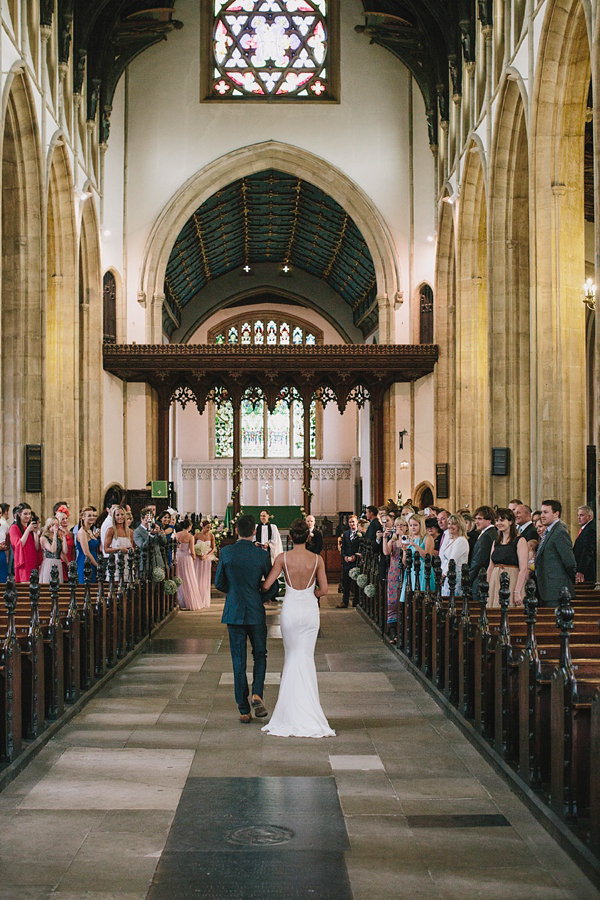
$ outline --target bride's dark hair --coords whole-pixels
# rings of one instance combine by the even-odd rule
[[[297,519],[290,525],[289,534],[294,544],[305,544],[308,538],[310,529],[307,523],[304,519]]]

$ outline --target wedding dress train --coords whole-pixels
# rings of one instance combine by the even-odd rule
[[[319,738],[336,735],[330,727],[320,705],[314,654],[320,621],[319,607],[314,592],[314,581],[318,558],[307,587],[302,590],[295,589],[291,584],[284,553],[284,570],[286,589],[281,612],[281,630],[285,653],[285,657],[278,699],[270,721],[261,730],[272,735],[287,737],[291,736]]]

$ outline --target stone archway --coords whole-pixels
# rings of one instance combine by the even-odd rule
[[[102,367],[102,315],[103,311],[102,298],[101,263],[97,214],[92,198],[88,198],[84,204],[81,225],[79,249],[79,421],[80,448],[79,465],[79,494],[83,504],[100,501],[103,479],[103,442],[101,437],[103,429],[102,379],[98,377]]]
[[[494,476],[492,502],[505,502],[511,496],[531,497],[530,468],[530,301],[529,230],[529,163],[526,115],[521,85],[510,76],[504,83],[500,96],[494,137],[490,187],[490,302],[491,436],[492,446],[509,446],[511,454],[510,475]]]
[[[453,509],[456,492],[456,437],[446,423],[455,422],[456,413],[456,247],[453,205],[450,201],[450,192],[446,193],[440,204],[435,282],[434,327],[435,340],[439,348],[439,359],[434,376],[435,441],[435,464],[448,465],[449,480],[448,487],[448,504]]]
[[[270,141],[236,150],[212,162],[185,183],[159,215],[148,240],[143,257],[140,282],[140,299],[147,305],[146,338],[148,343],[160,343],[162,339],[162,311],[165,271],[172,247],[183,226],[200,204],[222,188],[239,178],[271,168],[302,178],[318,187],[338,202],[353,219],[363,236],[373,259],[377,282],[380,342],[386,344],[393,340],[391,311],[401,291],[401,281],[398,259],[392,238],[382,216],[367,195],[346,175],[323,159],[302,149],[274,141]]]
[[[44,392],[44,443],[48,449],[45,462],[44,496],[47,509],[57,498],[68,500],[73,509],[79,509],[79,493],[78,478],[73,478],[73,473],[79,473],[80,446],[79,423],[79,300],[76,288],[76,236],[73,182],[65,146],[59,136],[55,141],[50,157],[47,208],[47,276],[45,317]]]
[[[467,160],[462,181],[458,222],[458,265],[456,327],[456,455],[457,477],[455,502],[459,507],[470,506],[481,498],[490,496],[490,420],[488,332],[489,326],[488,286],[487,209],[486,184],[483,157],[478,144],[473,142],[467,153]]]
[[[532,374],[532,406],[536,419],[532,422],[533,500],[537,502],[549,495],[559,495],[564,501],[564,518],[572,521],[577,506],[585,496],[585,359],[585,309],[581,301],[585,270],[584,239],[584,149],[585,119],[591,69],[585,10],[581,0],[553,0],[548,6],[543,26],[533,99],[531,188],[535,236],[535,246],[531,261],[533,269],[532,320],[532,357],[537,362]]]
[[[25,72],[16,70],[8,75],[3,104],[2,159],[2,285],[0,317],[1,329],[1,398],[2,494],[10,502],[25,500],[39,507],[39,493],[25,493],[24,448],[26,444],[41,444],[43,440],[43,383],[42,320],[43,300],[42,277],[42,163],[34,101]]]

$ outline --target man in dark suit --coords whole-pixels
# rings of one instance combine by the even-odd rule
[[[558,500],[544,500],[541,505],[541,521],[546,530],[535,557],[535,573],[542,605],[547,606],[557,606],[561,589],[567,586],[573,598],[576,569],[576,562],[569,533],[565,525],[560,519],[562,507]]]
[[[595,584],[596,577],[597,534],[593,511],[589,506],[582,506],[578,508],[577,514],[580,531],[575,541],[573,549],[577,565],[575,583],[590,582]]]
[[[515,507],[514,514],[518,534],[526,539],[526,541],[535,540],[539,539],[536,528],[531,519],[531,507],[521,503]]]
[[[349,575],[350,570],[357,565],[357,555],[360,549],[360,537],[357,529],[358,523],[358,519],[356,515],[351,515],[348,520],[349,529],[342,535],[341,542],[342,574],[343,593],[342,598],[342,602],[336,607],[339,609],[344,608],[348,608],[352,581]]]
[[[375,542],[377,532],[381,530],[381,523],[378,517],[378,508],[372,504],[371,506],[367,507],[365,515],[369,523],[365,537],[368,540]]]
[[[470,577],[474,602],[479,603],[478,582],[478,577],[481,570],[487,571],[489,563],[493,544],[499,534],[494,526],[495,516],[494,510],[489,506],[481,506],[475,510],[474,516],[478,537],[474,547],[470,565]]]
[[[262,593],[261,584],[271,569],[270,553],[254,544],[255,522],[253,515],[239,517],[237,522],[238,542],[222,548],[215,578],[215,587],[227,595],[221,622],[227,624],[233,668],[235,699],[240,712],[240,721],[245,724],[250,723],[252,718],[246,672],[247,648],[247,639],[250,639],[253,657],[252,709],[257,717],[262,718],[269,715],[262,700],[266,670],[267,648],[267,632],[264,602],[274,596],[278,588],[277,580],[270,592]]]
[[[323,546],[323,536],[320,530],[315,527],[315,517],[310,514],[306,516],[306,521],[309,527],[309,536],[306,545],[306,549],[318,555],[322,552]]]

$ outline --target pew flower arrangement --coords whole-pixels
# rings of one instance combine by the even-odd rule
[[[359,588],[364,589],[368,583],[368,577],[364,574],[359,574],[357,578],[356,579],[357,584]]]
[[[352,580],[356,581],[361,573],[359,567],[354,567],[349,570],[349,576]]]
[[[177,591],[178,587],[173,579],[168,579],[164,581],[164,588],[165,594],[169,595],[174,595]]]
[[[180,576],[176,575],[173,579],[174,582],[177,588],[181,586],[183,582]]]
[[[157,566],[153,568],[152,577],[153,581],[157,583],[165,581],[165,570],[161,567]]]
[[[371,599],[375,596],[376,590],[376,586],[372,583],[370,583],[365,586],[364,591],[365,595],[370,599]]]

